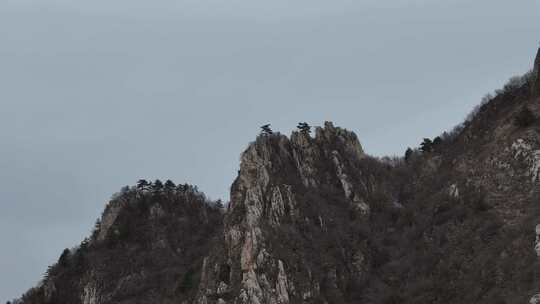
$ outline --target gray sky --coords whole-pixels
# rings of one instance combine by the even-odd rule
[[[434,136],[460,122],[484,94],[500,87],[512,75],[525,73],[530,67],[540,39],[540,1],[523,0],[518,5],[506,0],[455,1],[307,0],[167,0],[153,1],[131,0],[1,0],[0,5],[0,271],[0,300],[11,299],[37,283],[47,265],[55,261],[63,248],[74,246],[87,236],[111,194],[124,185],[133,183],[140,178],[159,178],[195,184],[212,198],[225,198],[238,166],[239,154],[256,135],[261,124],[271,122],[275,130],[289,133],[299,120],[317,125],[328,119],[357,133],[367,153],[378,155],[401,154],[407,146],[415,146],[423,137]]]

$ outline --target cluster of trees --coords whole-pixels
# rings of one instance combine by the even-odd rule
[[[198,191],[198,187],[187,184],[180,184],[176,185],[173,181],[169,180],[162,182],[159,178],[152,182],[145,179],[140,179],[135,186],[126,186],[122,187],[120,191],[113,194],[111,198],[113,200],[130,197],[130,195],[135,195],[135,196],[143,194],[159,195],[164,194],[174,194],[187,193],[187,192],[203,196],[205,195]]]
[[[175,183],[170,180],[167,180],[164,184],[161,180],[157,179],[153,182],[148,182],[148,181],[144,179],[140,179],[137,183],[137,189],[142,190],[150,190],[159,191],[164,189],[175,190],[173,189],[183,190],[190,186],[186,185],[188,184],[182,185],[178,185],[178,188],[175,184]]]
[[[128,200],[137,199],[143,197],[148,197],[163,196],[170,199],[174,199],[175,196],[180,196],[185,198],[185,195],[204,201],[208,206],[217,207],[221,209],[224,207],[222,200],[213,201],[207,198],[204,193],[200,192],[197,186],[191,185],[186,183],[184,184],[176,184],[170,180],[162,182],[159,178],[152,182],[145,179],[140,179],[135,186],[123,186],[120,191],[112,195],[111,201],[120,200]],[[98,218],[96,222],[94,231],[99,231],[99,229],[101,224]]]
[[[420,150],[424,153],[428,153],[434,151],[443,141],[441,137],[439,135],[432,140],[428,138],[424,138],[422,143],[420,145]]]
[[[154,181],[148,181],[145,179],[140,179],[137,183],[135,187],[126,186],[121,189],[120,193],[116,194],[119,196],[134,190],[137,192],[149,192],[153,193],[170,192],[175,192],[173,191],[182,192],[190,192],[199,193],[198,187],[187,184],[188,183],[176,185],[173,181],[169,180],[162,182],[159,178]]]
[[[190,185],[186,183],[184,184],[175,184],[172,180],[167,180],[163,183],[159,178],[153,181],[149,181],[145,179],[140,179],[135,186],[126,186],[122,187],[120,191],[112,195],[111,200],[115,200],[128,197],[131,195],[150,194],[156,195],[159,194],[172,194],[191,193],[200,196],[204,197],[204,193],[200,192],[197,186]]]
[[[301,132],[305,134],[310,134],[311,132],[311,127],[308,123],[304,122],[299,122],[297,126],[297,129]],[[261,131],[261,134],[266,135],[272,135],[273,133],[272,129],[271,128],[271,124],[266,124],[260,127]]]
[[[175,184],[172,180],[167,180],[164,182],[158,179],[152,182],[145,179],[140,179],[135,186],[123,186],[120,191],[112,195],[111,200],[129,200],[143,196],[160,196],[164,195],[171,199],[175,196],[182,196],[187,195],[191,197],[200,199],[210,206],[220,209],[224,209],[224,204],[222,200],[213,201],[207,198],[204,193],[200,192],[197,186],[194,186],[186,183],[184,184]],[[96,234],[100,229],[101,223],[99,219],[95,223],[93,234]]]
[[[423,154],[428,153],[436,151],[444,141],[442,137],[438,136],[433,139],[433,140],[429,138],[424,138],[420,145],[419,152],[420,150]],[[408,147],[406,151],[404,156],[405,162],[409,162],[412,157],[415,153],[416,152],[412,148]]]

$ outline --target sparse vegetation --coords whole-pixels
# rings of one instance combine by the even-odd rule
[[[533,80],[534,75],[532,69],[523,75],[511,77],[503,87],[502,89],[497,89],[493,94],[489,93],[484,96],[479,104],[468,114],[463,122],[457,125],[450,132],[445,132],[440,136],[435,137],[431,142],[425,139],[420,146],[421,151],[425,153],[433,151],[438,146],[447,146],[457,138],[461,133],[478,115],[490,102],[507,94],[511,94],[525,86],[530,86]],[[530,125],[537,119],[532,112],[526,107],[524,107],[515,118],[514,123],[516,126],[525,127]]]

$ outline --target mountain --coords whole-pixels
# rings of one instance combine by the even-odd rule
[[[493,96],[488,96],[463,124],[433,140],[425,139],[421,149],[408,150],[404,158],[375,158],[365,153],[356,135],[329,122],[315,129],[313,136],[306,126],[289,136],[268,132],[260,135],[242,154],[239,174],[231,187],[230,201],[225,209],[219,202],[209,201],[195,186],[141,182],[116,194],[106,208],[92,235],[75,248],[65,250],[56,264],[50,267],[42,283],[14,302],[27,304],[186,303],[208,304],[391,303],[540,303],[540,186],[540,49],[533,70],[524,76],[514,78]]]

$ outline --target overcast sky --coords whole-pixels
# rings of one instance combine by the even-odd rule
[[[37,283],[48,265],[56,261],[63,248],[75,246],[88,234],[111,194],[127,184],[133,184],[140,178],[159,178],[195,184],[211,197],[228,199],[228,190],[238,168],[239,154],[257,134],[259,125],[272,122],[274,129],[288,134],[300,120],[319,126],[327,119],[356,132],[367,152],[378,156],[400,154],[409,146],[416,146],[423,137],[432,137],[458,124],[486,93],[500,87],[511,76],[526,72],[531,66],[540,38],[540,1],[456,0],[425,1],[337,0],[143,0],[0,0],[0,300],[11,299]]]

